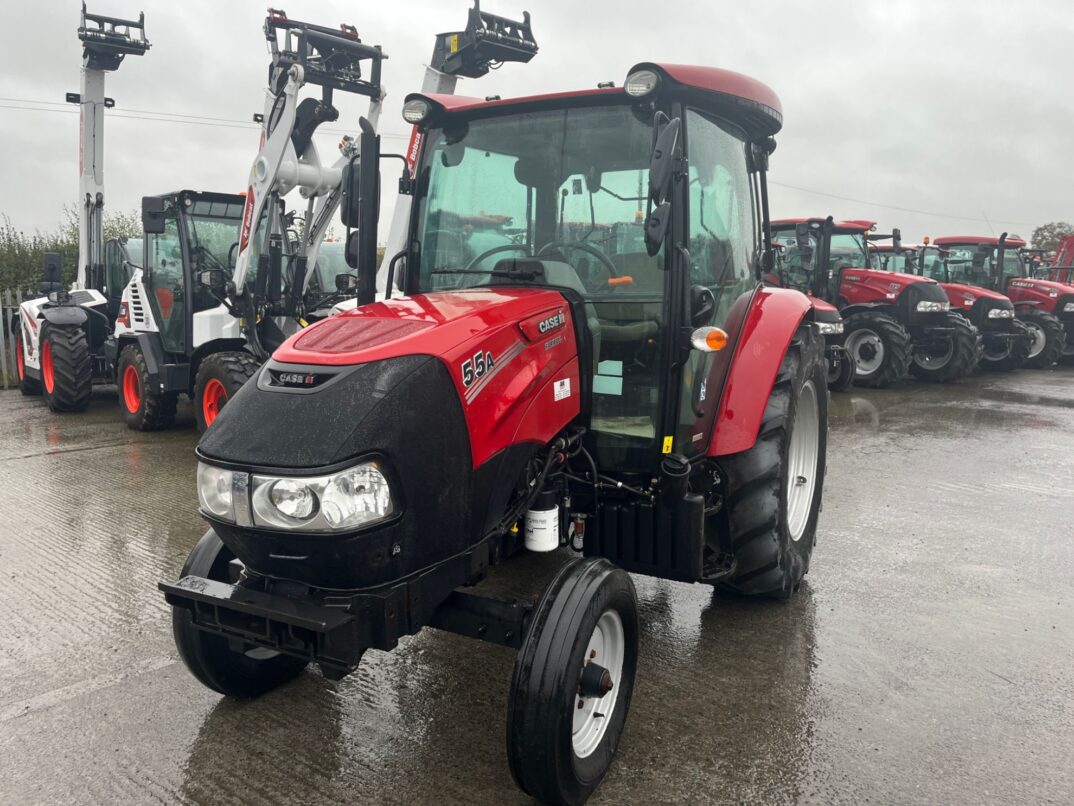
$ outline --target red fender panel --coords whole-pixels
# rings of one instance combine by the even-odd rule
[[[761,287],[754,295],[746,315],[716,416],[716,423],[707,453],[711,456],[724,456],[748,450],[756,442],[765,408],[781,363],[797,329],[811,309],[810,299],[795,290]]]

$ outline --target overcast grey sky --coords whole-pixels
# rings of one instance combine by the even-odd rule
[[[1021,3],[956,0],[761,0],[753,2],[598,0],[484,0],[485,9],[511,17],[530,9],[540,53],[528,66],[509,65],[477,82],[461,82],[460,94],[510,96],[591,86],[604,79],[621,83],[630,65],[645,60],[705,64],[742,71],[771,85],[782,99],[786,122],[770,172],[774,214],[874,218],[882,228],[901,227],[905,238],[1008,230],[1028,237],[1039,223],[1074,219],[1074,101],[1071,96],[1074,7],[1068,0],[1036,0]],[[90,0],[90,11],[130,18],[145,10],[150,53],[127,61],[107,79],[106,93],[117,101],[106,117],[106,204],[110,210],[134,210],[142,195],[183,188],[241,191],[256,151],[258,134],[254,123],[187,123],[119,117],[163,112],[242,122],[261,109],[268,57],[261,31],[267,0]],[[5,26],[0,75],[0,172],[5,192],[0,208],[20,229],[52,228],[77,194],[77,107],[62,104],[65,92],[79,90],[78,0],[0,0]],[[382,120],[385,148],[402,150],[408,128],[398,114],[403,96],[419,86],[435,33],[463,27],[470,0],[410,0],[347,2],[336,0],[271,0],[296,18],[327,25],[352,23],[367,44],[381,44],[389,56],[384,79],[389,95]],[[332,129],[354,130],[366,103],[348,99]],[[334,157],[338,134],[324,134],[321,154]]]

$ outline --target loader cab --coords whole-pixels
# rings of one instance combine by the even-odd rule
[[[599,465],[651,474],[665,453],[699,454],[708,443],[696,430],[719,395],[723,375],[712,367],[729,365],[730,354],[692,351],[682,329],[723,326],[757,285],[761,246],[761,199],[746,154],[778,129],[777,116],[760,102],[750,113],[717,89],[731,74],[705,68],[677,78],[657,65],[642,65],[631,92],[613,88],[507,102],[481,102],[456,96],[411,96],[405,108],[422,113],[423,148],[418,165],[403,289],[410,294],[450,294],[476,288],[532,286],[555,287],[572,305],[573,319],[586,323],[579,347],[591,447]]]
[[[143,238],[113,238],[106,242],[104,252],[105,276],[102,292],[107,299],[107,313],[110,321],[114,321],[118,314],[124,289],[130,281],[135,271],[141,267]]]
[[[231,275],[230,255],[238,241],[244,201],[242,195],[184,191],[143,199],[143,226],[145,230],[142,280],[164,352],[186,356],[192,348],[193,316],[197,313],[221,307],[224,293],[224,285]]]

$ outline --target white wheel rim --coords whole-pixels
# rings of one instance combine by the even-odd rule
[[[1039,324],[1032,322],[1024,322],[1030,334],[1030,342],[1028,358],[1034,358],[1042,352],[1046,344],[1046,335],[1043,328]]]
[[[993,341],[993,344],[998,344],[998,349],[989,349],[989,340],[985,338],[983,353],[984,360],[997,361],[1005,359],[1011,354],[1013,342],[1008,339]]]
[[[575,755],[579,758],[585,758],[592,754],[601,743],[614,714],[622,679],[626,646],[625,630],[620,615],[614,610],[607,610],[601,616],[589,640],[585,655],[585,663],[596,663],[608,671],[612,681],[612,689],[602,697],[591,697],[583,698],[576,694],[571,700],[573,711],[572,742]]]
[[[928,351],[915,349],[913,355],[913,360],[915,364],[924,369],[929,370],[938,370],[943,368],[949,364],[955,352],[954,338],[946,338],[943,343],[946,348],[941,352]]]
[[[814,384],[810,379],[803,387],[799,400],[791,434],[784,484],[787,494],[786,517],[788,530],[793,541],[797,542],[804,535],[811,511],[816,484],[819,461],[819,412],[817,394]]]
[[[852,332],[846,339],[846,349],[855,363],[857,374],[867,376],[876,372],[883,365],[885,356],[885,348],[882,338],[874,331],[867,328],[861,328]]]

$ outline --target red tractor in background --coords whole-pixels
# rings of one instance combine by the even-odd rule
[[[1023,366],[1030,368],[1042,368],[1050,366],[1065,356],[1074,356],[1074,286],[1050,280],[1034,278],[1027,268],[1022,252],[1026,245],[1023,240],[1002,234],[998,237],[988,236],[947,236],[936,238],[933,243],[947,250],[949,263],[968,264],[969,269],[985,288],[1004,294],[1012,301],[1017,318],[1026,326],[1030,338],[1028,355]]]
[[[343,187],[348,263],[358,271],[359,307],[315,323],[289,339],[226,406],[197,446],[199,505],[211,528],[190,554],[178,582],[159,584],[172,608],[176,645],[189,670],[207,686],[228,696],[251,697],[273,689],[314,663],[332,680],[355,672],[366,649],[392,650],[401,638],[431,626],[519,650],[507,701],[507,760],[518,786],[544,803],[582,804],[611,764],[627,718],[639,653],[639,612],[629,571],[775,598],[793,596],[806,572],[815,540],[825,471],[828,400],[824,346],[807,296],[758,282],[773,266],[765,173],[783,116],[771,89],[741,74],[707,67],[640,63],[622,85],[501,101],[421,93],[405,98],[404,115],[420,132],[404,251],[385,260],[404,293],[375,302],[380,138],[367,126]],[[540,596],[507,602],[481,591],[488,567],[525,549],[580,554],[562,564]],[[562,226],[585,215],[592,230],[579,236]]]
[[[777,287],[792,288],[812,297],[815,321],[826,342],[826,357],[828,369],[828,389],[833,392],[843,392],[854,382],[856,367],[845,347],[843,317],[837,308],[825,299],[813,295],[814,282],[813,277],[814,257],[818,248],[816,237],[804,223],[797,227],[793,237],[788,233],[774,234],[772,242],[776,249],[776,264],[773,271],[765,274],[764,282]]]
[[[815,269],[811,269],[814,296],[826,299],[837,307],[844,318],[845,347],[856,366],[855,383],[882,389],[903,378],[908,370],[921,381],[949,382],[961,379],[974,369],[979,355],[977,330],[963,315],[951,311],[947,296],[934,280],[906,273],[886,272],[874,265],[869,242],[889,238],[896,244],[896,252],[902,248],[899,230],[883,236],[874,232],[875,222],[864,220],[835,221],[830,217],[787,219],[772,222],[773,237],[778,240],[793,236],[800,224],[808,227],[816,241]]]
[[[1065,236],[1060,240],[1056,254],[1050,265],[1041,265],[1038,269],[1036,275],[1042,278],[1069,285],[1074,285],[1074,234]]]
[[[911,273],[937,280],[945,291],[953,309],[963,315],[978,329],[980,336],[979,365],[982,369],[1008,371],[1022,368],[1029,356],[1031,339],[1027,326],[1017,318],[1013,303],[1009,298],[987,286],[988,273],[976,255],[970,256],[929,244],[927,237],[922,245],[904,245],[898,252],[892,244],[878,244],[873,247],[880,266],[889,271]]]

